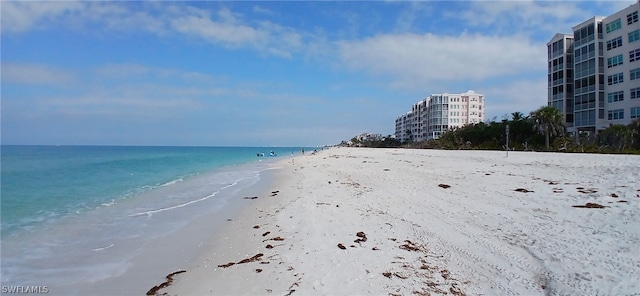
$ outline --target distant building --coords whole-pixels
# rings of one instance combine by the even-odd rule
[[[562,111],[569,132],[596,132],[607,127],[611,124],[628,124],[640,116],[640,24],[638,17],[640,1],[607,17],[595,16],[573,27],[573,34],[557,34],[547,43],[548,51],[548,104]]]
[[[411,110],[397,118],[395,124],[395,137],[401,141],[420,141],[433,139],[437,139],[446,131],[453,128],[458,128],[468,124],[483,122],[485,114],[485,98],[483,94],[478,94],[471,90],[460,94],[451,94],[447,93],[439,94],[434,94],[414,104]]]
[[[366,133],[364,133],[357,136],[355,137],[361,142],[380,141],[382,140],[382,135],[380,134]]]
[[[413,119],[412,121],[413,114],[411,110],[396,119],[395,124],[395,136],[398,140],[403,142],[409,140],[409,139],[413,140],[411,135],[413,127]]]

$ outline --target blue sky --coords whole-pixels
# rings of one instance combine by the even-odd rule
[[[546,43],[557,33],[571,33],[571,27],[595,15],[609,15],[630,5],[635,1],[437,1],[410,2],[400,1],[370,2],[165,2],[69,2],[1,1],[1,104],[2,144],[273,146],[293,146],[335,144],[364,132],[393,134],[395,118],[410,109],[412,104],[431,94],[447,92],[456,93],[473,90],[486,96],[487,120],[517,111],[527,114],[546,103]]]

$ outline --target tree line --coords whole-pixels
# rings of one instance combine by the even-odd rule
[[[564,116],[557,108],[546,106],[533,111],[527,116],[520,112],[514,112],[500,121],[493,120],[448,130],[439,139],[417,142],[408,141],[402,142],[387,136],[384,141],[377,141],[361,143],[361,146],[370,147],[395,147],[441,149],[472,149],[503,150],[507,149],[521,151],[553,151],[599,153],[615,153],[640,154],[640,118],[627,125],[611,125],[595,134],[589,133],[568,134],[564,125]],[[507,146],[507,125],[509,130],[509,141]]]

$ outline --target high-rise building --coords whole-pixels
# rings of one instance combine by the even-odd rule
[[[395,135],[397,139],[403,142],[409,140],[413,140],[412,134],[413,126],[413,118],[412,120],[413,115],[411,111],[409,111],[396,119],[395,124]]]
[[[471,90],[460,94],[434,94],[414,104],[411,110],[397,118],[395,123],[396,127],[395,132],[396,138],[402,141],[412,140],[413,141],[420,141],[433,139],[437,139],[447,130],[464,126],[464,125],[478,123],[484,121],[485,110],[484,106],[485,102],[485,98],[483,94],[478,94]]]
[[[628,124],[640,116],[640,22],[638,22],[638,13],[640,9],[640,1],[607,17],[595,16],[573,27],[573,34],[557,34],[547,43],[548,51],[548,105],[555,107],[564,113],[568,132],[590,132],[594,133],[607,127],[611,124]]]
[[[565,120],[565,126],[569,127],[573,127],[573,113],[574,83],[573,79],[574,75],[573,60],[573,35],[565,34],[556,34],[548,44],[548,55],[549,59],[548,64],[548,104],[559,110],[564,114]]]

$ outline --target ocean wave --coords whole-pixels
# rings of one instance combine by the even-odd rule
[[[206,200],[216,195],[222,191],[238,185],[241,181],[253,178],[257,178],[262,170],[260,170],[249,176],[241,177],[230,183],[223,186],[218,190],[208,195],[198,199],[189,201],[176,205],[158,209],[141,212],[129,215],[131,217],[145,216],[149,217],[153,214],[166,211],[180,208],[196,203]],[[166,183],[167,184],[176,181],[176,180]],[[178,179],[182,181],[182,178]]]
[[[107,203],[102,203],[102,206],[111,206],[115,204],[115,199],[111,199],[111,201]]]
[[[189,201],[184,203],[169,207],[153,210],[142,212],[130,215],[128,216],[131,217],[135,217],[145,215],[148,217],[152,216],[152,214],[170,210],[184,207],[194,203],[200,202],[208,199],[218,194],[219,192],[220,191],[216,191],[211,194],[206,196],[199,199]]]
[[[100,251],[105,250],[114,246],[114,244],[110,244],[109,246],[93,249],[91,250],[94,251]]]
[[[159,186],[159,187],[163,187],[168,186],[181,182],[185,181],[184,180],[183,178],[177,178],[179,179],[175,179],[171,181],[165,183]]]

